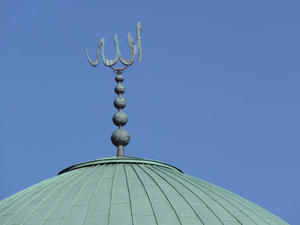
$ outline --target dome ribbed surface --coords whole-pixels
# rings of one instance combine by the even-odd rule
[[[242,224],[247,225],[282,225],[287,223],[260,207],[232,193],[214,185],[187,175],[174,167],[160,162],[131,158],[112,158],[75,165],[64,170],[59,175],[39,183],[20,192],[0,202],[0,225],[7,225],[202,225],[217,225],[221,224],[228,225]]]

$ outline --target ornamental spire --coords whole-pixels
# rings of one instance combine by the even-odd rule
[[[142,29],[141,24],[139,21],[136,28],[137,32],[137,47],[134,43],[132,37],[130,33],[128,33],[128,43],[130,50],[131,55],[130,59],[126,59],[121,56],[117,34],[116,34],[114,38],[116,49],[116,56],[112,59],[106,59],[104,52],[104,46],[105,40],[103,37],[99,42],[97,48],[96,60],[93,61],[89,56],[87,49],[85,49],[88,60],[90,64],[94,67],[98,66],[99,64],[100,47],[102,46],[102,60],[105,66],[111,68],[116,75],[115,80],[117,84],[114,90],[115,90],[116,94],[118,95],[114,101],[114,106],[119,111],[115,113],[113,117],[113,123],[119,128],[113,132],[111,138],[112,143],[117,147],[117,157],[124,157],[124,147],[129,143],[130,139],[129,133],[125,130],[123,128],[126,124],[128,120],[127,114],[123,110],[126,105],[126,101],[122,95],[125,91],[125,88],[122,84],[124,78],[122,74],[125,70],[128,67],[134,63],[136,52],[139,56],[139,61],[141,65],[142,61],[142,54],[141,35]],[[115,65],[119,61],[125,66],[121,67],[115,67]]]

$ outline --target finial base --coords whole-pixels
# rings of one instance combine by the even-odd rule
[[[124,146],[121,145],[117,147],[117,157],[124,157]]]

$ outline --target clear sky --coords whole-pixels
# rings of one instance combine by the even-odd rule
[[[101,64],[96,68],[90,67],[83,49],[87,47],[91,56],[95,57],[97,42],[105,36],[107,57],[114,57],[113,35],[118,33],[122,53],[128,57],[127,33],[131,32],[136,41],[136,24],[139,19],[143,27],[142,40],[144,60],[142,65],[135,64],[124,73],[127,105],[125,110],[129,117],[127,129],[131,135],[131,142],[126,149],[127,155],[164,161],[178,167],[186,173],[223,187],[254,202],[292,224],[300,224],[299,204],[300,200],[300,88],[300,28],[300,1],[152,1],[57,1],[26,1],[0,0],[0,129],[0,200],[40,181],[54,176],[61,170],[75,163],[116,155],[115,147],[110,143],[110,136],[115,127],[110,119],[115,111],[112,103],[115,97],[113,89],[115,85],[114,74]]]

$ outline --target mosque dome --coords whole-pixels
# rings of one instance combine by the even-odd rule
[[[141,31],[141,25],[138,21],[137,28],[137,48],[133,43],[132,36],[128,33],[128,41],[130,48],[131,58],[127,60],[122,57],[119,49],[117,36],[115,36],[117,55],[112,61],[104,57],[104,38],[98,44],[96,61],[92,61],[88,55],[88,60],[92,66],[96,67],[99,63],[100,46],[102,46],[102,56],[105,66],[110,67],[116,74],[115,79],[117,83],[115,90],[117,97],[113,104],[118,111],[113,117],[113,123],[118,127],[111,137],[112,142],[117,148],[117,157],[101,159],[78,164],[64,169],[56,176],[26,189],[0,202],[0,225],[239,225],[283,225],[287,223],[258,206],[228,191],[199,179],[184,174],[180,169],[162,162],[124,156],[124,147],[130,142],[130,134],[123,128],[129,119],[123,110],[127,103],[122,95],[126,91],[122,83],[124,79],[122,74],[127,67],[133,64],[136,48],[142,62]],[[120,68],[114,67],[119,58],[124,67]]]
[[[41,182],[18,193],[0,202],[0,225],[7,225],[141,225],[216,225],[220,224],[229,225],[241,224],[246,225],[283,225],[287,223],[255,204],[241,197],[219,187],[188,175],[184,174],[181,170],[162,162],[128,157],[112,157],[78,164],[62,170],[57,176]]]

